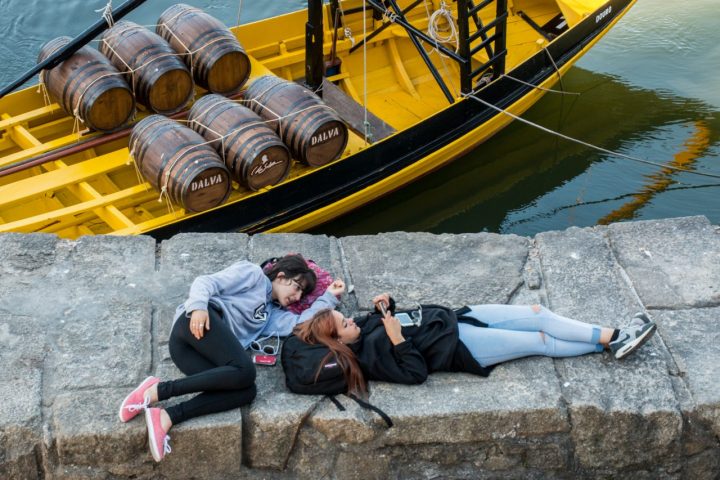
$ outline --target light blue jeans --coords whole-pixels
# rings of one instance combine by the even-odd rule
[[[489,305],[470,306],[471,311],[464,314],[487,324],[489,328],[482,328],[459,322],[459,337],[479,364],[484,367],[523,357],[537,355],[553,357],[567,357],[602,351],[604,347],[599,342],[601,327],[560,316],[541,306]]]

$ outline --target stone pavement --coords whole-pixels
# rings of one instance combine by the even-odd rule
[[[542,233],[533,238],[491,234],[442,235],[401,233],[339,238],[305,235],[183,234],[158,244],[150,237],[86,237],[70,242],[52,236],[7,234],[0,238],[0,478],[91,479],[199,478],[204,479],[248,478],[353,479],[384,478],[720,478],[720,232],[702,216]],[[280,367],[258,367],[258,397],[250,407],[185,422],[171,431],[173,452],[157,466],[148,453],[143,420],[120,424],[116,412],[121,399],[149,373],[169,378],[181,375],[169,359],[167,344],[172,315],[196,275],[213,272],[238,259],[260,260],[289,252],[301,252],[355,287],[341,305],[348,315],[367,310],[373,294],[389,290],[403,307],[422,302],[458,306],[482,303],[542,303],[562,315],[612,326],[623,325],[635,311],[646,309],[659,325],[658,334],[638,353],[619,363],[606,353],[560,360],[536,357],[499,366],[488,379],[453,373],[434,374],[421,387],[372,383],[370,401],[392,416],[396,426],[388,430],[379,418],[340,396],[347,409],[341,412],[327,398],[289,394]]]

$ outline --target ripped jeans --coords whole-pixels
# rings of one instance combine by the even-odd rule
[[[599,342],[601,327],[560,316],[541,306],[491,305],[470,306],[471,311],[464,314],[487,324],[489,328],[483,328],[459,322],[459,337],[479,364],[484,367],[523,357],[537,355],[553,357],[567,357],[602,351],[604,347]]]

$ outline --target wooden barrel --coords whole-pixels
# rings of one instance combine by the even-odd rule
[[[154,112],[169,115],[182,110],[194,96],[194,84],[189,70],[180,57],[163,38],[139,25],[128,21],[120,21],[103,34],[99,49],[121,72],[128,72],[128,81],[134,82],[134,89],[138,102],[144,105]]]
[[[224,156],[226,165],[230,170],[234,179],[251,190],[255,190],[278,183],[287,177],[291,163],[290,153],[276,133],[253,111],[226,98],[215,94],[209,94],[195,102],[188,116],[190,127],[209,141],[214,141],[213,145]]]
[[[191,212],[200,212],[222,204],[227,198],[231,190],[230,173],[216,151],[198,134],[191,129],[163,116],[157,115],[150,115],[135,125],[130,136],[129,148],[143,177],[159,191],[165,190],[171,200]]]
[[[176,4],[164,11],[157,22],[156,32],[166,40],[179,53],[188,54],[183,57],[186,63],[192,70],[196,83],[211,92],[228,95],[239,90],[246,81],[250,73],[250,61],[244,49],[231,31],[219,20],[197,8],[182,4]]]
[[[267,75],[258,78],[248,86],[245,96],[246,104],[274,127],[295,158],[311,166],[320,166],[335,160],[343,153],[348,141],[347,128],[336,112],[312,92],[297,84],[271,75]]]
[[[86,126],[94,130],[107,132],[115,130],[129,122],[135,113],[135,99],[129,86],[118,70],[98,51],[85,45],[69,58],[51,70],[43,70],[43,80],[50,95],[70,115],[74,116],[77,108],[77,114]],[[71,37],[60,37],[48,42],[41,48],[38,59],[38,64],[71,41]]]

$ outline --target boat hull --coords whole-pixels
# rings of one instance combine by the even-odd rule
[[[249,233],[302,231],[314,227],[353,210],[395,190],[439,168],[478,146],[512,121],[512,117],[483,103],[487,103],[516,115],[521,114],[541,98],[544,92],[536,87],[547,88],[553,84],[627,12],[636,0],[612,0],[507,74],[532,86],[528,86],[507,77],[501,77],[476,95],[482,102],[469,98],[461,99],[429,118],[342,160],[286,182],[258,195],[152,229],[146,233],[160,239],[184,232],[226,231],[231,230]]]

